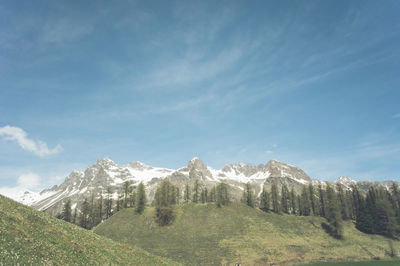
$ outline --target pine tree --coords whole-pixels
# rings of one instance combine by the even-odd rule
[[[310,183],[308,187],[309,193],[309,197],[311,205],[312,215],[317,215],[316,205],[315,201],[314,188],[312,184]]]
[[[101,193],[99,200],[98,201],[98,216],[97,220],[98,219],[96,223],[97,224],[101,223],[103,219],[103,211],[104,213],[103,206],[103,197]]]
[[[331,186],[328,185],[326,190],[327,198],[327,207],[326,212],[328,223],[328,232],[333,236],[336,238],[343,238],[343,229],[342,222],[337,196],[334,190]]]
[[[228,205],[230,202],[230,197],[228,185],[226,183],[222,182],[223,183],[218,184],[216,188],[216,202],[218,207],[225,206],[223,205]]]
[[[180,200],[181,196],[179,187],[176,187],[176,204],[180,204]]]
[[[72,218],[72,216],[71,201],[69,198],[64,205],[63,208],[63,210],[61,216],[61,217],[64,221],[71,222]]]
[[[264,211],[267,212],[270,210],[270,197],[268,192],[267,192],[264,187],[263,190],[261,194],[260,203],[260,204],[259,208]]]
[[[341,184],[337,183],[336,188],[337,186],[337,194],[340,206],[341,216],[343,220],[347,220],[350,218],[348,205],[346,199],[345,194],[344,192]]]
[[[79,216],[79,226],[86,229],[90,229],[90,223],[89,219],[90,209],[90,204],[86,197],[81,206],[81,210]]]
[[[174,219],[174,215],[172,205],[175,205],[176,201],[176,193],[175,186],[172,185],[168,179],[164,179],[160,187],[156,190],[155,197],[154,202],[155,200],[156,212],[156,219],[157,223],[161,226],[165,226],[171,223]]]
[[[186,184],[184,192],[184,199],[185,203],[188,203],[190,199],[190,188],[189,184]]]
[[[144,184],[141,182],[138,186],[136,194],[136,206],[135,211],[140,214],[144,212],[146,201],[146,194]]]
[[[95,204],[95,197],[93,193],[91,193],[90,200],[89,220],[89,228],[93,228],[96,224],[97,216],[97,212]]]
[[[278,202],[279,195],[277,186],[274,182],[271,187],[271,191],[272,207],[272,211],[276,213],[279,213],[280,211],[279,200]]]
[[[304,185],[302,189],[301,196],[301,215],[306,216],[310,216],[311,214],[311,202],[309,196],[307,187]]]
[[[208,199],[209,202],[216,202],[216,188],[215,186],[211,188]]]
[[[286,184],[283,184],[281,188],[281,207],[283,212],[285,213],[289,213],[289,192],[288,188]]]
[[[132,181],[126,181],[122,184],[123,194],[123,208],[127,208],[128,207],[129,195],[131,191],[131,189]]]
[[[319,210],[320,216],[325,217],[326,217],[325,204],[325,193],[324,189],[323,189],[321,184],[319,184],[318,187],[320,203],[320,212]]]
[[[253,189],[251,188],[251,184],[248,182],[245,186],[245,188],[243,192],[242,198],[242,202],[247,205],[251,207],[254,207],[255,205],[255,198]]]
[[[107,189],[106,195],[107,193],[107,198],[105,200],[105,216],[107,220],[112,214],[112,209],[113,201],[112,197],[113,193],[111,188],[109,186]]]
[[[197,203],[198,203],[199,199],[199,184],[197,179],[196,179],[194,184],[193,191],[193,197],[192,202]]]
[[[132,208],[135,206],[136,196],[136,191],[132,189],[131,190],[129,198],[129,207]]]
[[[77,208],[76,206],[73,212],[72,221],[73,224],[75,224],[77,223]]]
[[[200,199],[201,203],[206,203],[207,202],[206,198],[205,191],[203,188],[200,194]]]
[[[374,231],[378,234],[393,238],[396,234],[396,232],[398,229],[398,225],[395,217],[395,213],[393,207],[388,198],[387,195],[382,195],[377,201],[376,207],[375,220],[376,221],[374,225],[375,226],[375,230]]]
[[[293,186],[290,193],[291,210],[291,214],[295,214],[297,213],[296,208],[296,195],[294,191],[294,190]]]

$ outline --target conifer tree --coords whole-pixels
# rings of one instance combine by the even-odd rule
[[[96,224],[99,224],[103,219],[103,211],[104,213],[103,206],[103,197],[101,193],[99,200],[98,201],[98,216]]]
[[[207,202],[206,195],[206,188],[202,189],[202,190],[200,194],[201,203],[206,203]]]
[[[286,184],[283,184],[281,188],[281,207],[283,212],[285,213],[289,213],[289,203],[290,205],[289,196],[289,192],[288,188]]]
[[[326,191],[327,197],[327,207],[326,212],[328,223],[328,232],[333,236],[336,238],[343,238],[343,229],[342,222],[337,196],[333,188],[328,184],[327,187]]]
[[[91,193],[90,199],[90,203],[89,220],[89,228],[93,228],[96,224],[97,216],[97,211],[95,203],[95,198],[94,193]]]
[[[274,182],[271,187],[271,192],[272,206],[272,210],[273,212],[278,213],[280,212],[280,208],[278,198],[279,197],[278,193],[278,189],[276,184]]]
[[[294,191],[294,190],[293,186],[290,193],[291,210],[291,214],[295,214],[297,213],[296,210],[296,195]]]
[[[224,205],[228,205],[230,202],[230,196],[228,186],[226,183],[222,182],[223,183],[218,184],[216,188],[216,202],[218,207],[220,207]]]
[[[86,197],[84,200],[84,201],[81,206],[81,210],[79,216],[79,226],[86,229],[90,229],[90,223],[89,219],[90,209],[90,204]]]
[[[316,205],[315,201],[314,188],[312,184],[310,183],[308,187],[309,193],[309,199],[310,199],[312,215],[317,215]]]
[[[132,181],[126,181],[122,184],[123,192],[123,208],[127,208],[128,206],[129,197],[131,190]]]
[[[318,188],[320,203],[320,212],[319,210],[320,216],[325,217],[326,217],[325,204],[325,193],[324,188],[323,190],[321,183],[320,185],[319,183]]]
[[[302,189],[301,196],[301,215],[306,216],[310,216],[311,214],[311,204],[309,196],[307,187],[304,185]]]
[[[340,208],[341,216],[343,220],[347,220],[350,218],[348,205],[346,199],[345,194],[344,192],[341,184],[337,183],[336,188],[337,186],[337,194],[339,202]]]
[[[144,184],[141,182],[138,186],[136,194],[136,204],[135,211],[140,214],[144,211],[146,203],[146,194]]]
[[[216,188],[215,186],[211,188],[208,199],[209,202],[216,202]]]
[[[189,184],[186,184],[184,192],[184,199],[185,203],[188,203],[190,199],[190,188]]]
[[[251,188],[251,184],[248,182],[245,186],[245,188],[243,192],[242,201],[245,204],[251,207],[254,207],[255,205],[255,198],[253,189]]]
[[[270,197],[268,192],[267,192],[264,187],[263,190],[261,194],[260,203],[260,204],[259,208],[264,211],[267,212],[270,210]]]
[[[63,210],[61,216],[61,217],[64,221],[71,222],[72,218],[72,216],[71,201],[69,198],[64,205],[63,208]]]
[[[112,210],[113,200],[112,195],[113,193],[111,188],[109,186],[107,189],[106,195],[107,193],[107,198],[105,200],[105,216],[107,220],[112,214]]]
[[[197,179],[196,179],[194,184],[193,191],[193,198],[192,202],[197,203],[198,203],[199,199],[199,184]]]
[[[180,200],[181,196],[179,187],[176,187],[176,204],[180,204]]]
[[[131,190],[129,198],[129,207],[132,208],[135,206],[136,196],[136,191],[132,189]]]
[[[300,195],[296,195],[296,199],[298,208],[298,213],[296,213],[300,216],[304,215],[303,212],[302,202],[301,197]]]
[[[77,223],[77,208],[76,206],[73,212],[72,221],[73,224],[75,224]]]
[[[175,186],[172,185],[168,179],[164,179],[160,187],[156,190],[155,197],[154,202],[155,200],[156,212],[156,219],[157,223],[161,226],[165,226],[171,223],[174,219],[174,215],[172,205],[176,205],[176,191]]]

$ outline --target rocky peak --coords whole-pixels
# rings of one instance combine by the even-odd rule
[[[117,166],[115,162],[110,159],[106,158],[100,158],[96,161],[95,166],[100,166],[107,169],[111,167],[113,167]]]
[[[276,160],[270,160],[265,166],[265,170],[269,172],[270,173],[270,177],[287,177],[296,180],[304,181],[309,182],[311,181],[310,177],[302,170],[299,168]]]
[[[205,168],[206,170],[206,167],[204,163],[197,157],[194,157],[194,158],[190,160],[187,166],[190,169],[194,169],[192,168],[200,170]]]
[[[255,166],[249,164],[241,163],[242,162],[234,164],[229,164],[225,165],[222,169],[223,172],[229,172],[233,171],[236,175],[242,174],[247,177],[248,177],[254,174],[258,171],[258,168]]]
[[[348,185],[355,184],[356,184],[356,181],[346,176],[341,176],[341,178],[340,176],[336,182],[339,183]]]
[[[138,170],[150,169],[153,168],[143,163],[138,161],[133,161],[135,162],[131,162],[127,165],[130,167]]]
[[[207,167],[198,157],[195,157],[191,160],[190,160],[187,166],[187,168],[189,172],[189,176],[190,178],[201,179],[205,179],[208,175],[208,177],[212,177],[212,175],[210,171],[209,171]]]

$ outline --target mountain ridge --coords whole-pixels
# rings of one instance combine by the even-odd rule
[[[230,185],[233,200],[239,200],[245,184],[250,182],[258,198],[264,186],[268,189],[274,184],[281,185],[286,184],[290,189],[294,188],[299,193],[303,185],[311,184],[316,185],[320,184],[324,186],[328,183],[339,184],[348,190],[354,184],[365,190],[370,186],[378,186],[382,184],[386,189],[395,181],[373,182],[362,181],[358,182],[347,177],[339,177],[335,182],[323,181],[312,179],[300,168],[273,159],[264,164],[254,165],[242,163],[226,164],[220,169],[215,169],[204,164],[199,157],[193,157],[186,166],[176,169],[163,168],[151,166],[138,161],[134,161],[124,165],[119,165],[108,158],[100,158],[84,171],[73,170],[60,185],[56,185],[39,193],[28,192],[15,199],[40,211],[46,211],[55,216],[60,212],[65,201],[70,198],[73,209],[80,204],[93,193],[97,197],[103,195],[108,187],[113,189],[113,199],[118,198],[117,190],[121,188],[123,182],[132,181],[134,188],[142,181],[146,186],[148,196],[151,201],[158,186],[165,177],[183,191],[186,184],[193,185],[196,179],[201,187],[211,188],[222,181]]]

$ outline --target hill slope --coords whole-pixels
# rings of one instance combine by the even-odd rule
[[[169,227],[161,228],[156,225],[153,218],[154,214],[154,208],[147,208],[143,215],[136,215],[132,209],[124,209],[94,229],[95,233],[106,236],[117,241],[133,244],[155,254],[167,257],[177,261],[192,265],[209,265],[242,263],[242,265],[263,265],[274,262],[287,263],[327,260],[369,260],[375,257],[388,257],[389,247],[388,239],[374,235],[367,235],[356,230],[351,222],[345,223],[344,230],[345,240],[337,240],[327,235],[320,226],[324,219],[319,217],[303,217],[266,213],[235,202],[230,206],[218,209],[214,204],[190,204],[176,207],[177,216],[175,222]],[[400,241],[393,241],[395,251],[400,251]]]
[[[135,247],[117,243],[71,224],[56,219],[44,213],[39,212],[0,195],[0,265],[40,265],[44,264],[49,265],[96,265],[112,264],[135,265],[177,265],[169,260],[152,255],[145,251]]]

